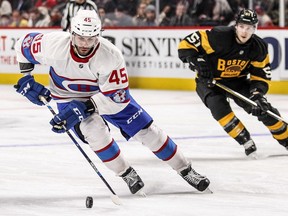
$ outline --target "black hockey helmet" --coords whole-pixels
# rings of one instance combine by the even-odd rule
[[[257,15],[255,11],[250,9],[244,9],[240,11],[236,18],[236,24],[241,23],[252,25],[254,25],[258,23],[258,20]]]

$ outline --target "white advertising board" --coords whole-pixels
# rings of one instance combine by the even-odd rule
[[[156,77],[179,78],[193,78],[194,74],[178,59],[177,48],[181,39],[197,29],[124,29],[108,29],[103,32],[103,36],[107,38],[115,44],[122,52],[126,61],[128,71],[131,77]],[[288,40],[287,29],[270,29],[268,30],[257,30],[257,34],[265,40],[268,44],[273,72],[273,80],[284,80],[288,79]],[[14,47],[16,40],[23,35],[32,32],[46,32],[57,31],[61,29],[1,29],[0,34],[0,73],[19,73]],[[48,67],[40,67],[36,66],[34,73],[47,73]]]

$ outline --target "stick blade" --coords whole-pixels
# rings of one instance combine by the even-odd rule
[[[119,197],[118,196],[113,194],[113,195],[110,196],[111,199],[114,204],[118,205],[122,205],[122,203]]]
[[[142,197],[147,197],[146,193],[141,189],[142,190],[140,190],[135,194]]]

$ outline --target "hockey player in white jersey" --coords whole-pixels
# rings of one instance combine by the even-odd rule
[[[17,91],[28,98],[32,102],[38,105],[44,105],[39,99],[40,94],[50,101],[52,97],[57,103],[59,112],[50,122],[53,132],[62,133],[66,130],[72,129],[80,139],[89,144],[91,148],[109,169],[114,171],[116,175],[121,176],[127,184],[132,194],[136,193],[144,187],[144,183],[136,172],[126,160],[112,136],[105,121],[109,122],[119,128],[124,137],[128,140],[132,137],[146,146],[159,158],[176,170],[180,176],[199,191],[203,191],[209,186],[210,182],[206,177],[199,174],[195,171],[174,142],[154,123],[152,118],[132,97],[129,90],[128,77],[123,56],[118,48],[100,35],[101,27],[101,22],[95,11],[87,10],[80,10],[76,16],[72,19],[71,32],[33,33],[28,34],[19,39],[16,45],[17,58],[21,71],[24,75],[18,82],[16,86]],[[31,74],[35,64],[50,65],[50,86],[49,90],[42,85],[36,82]]]

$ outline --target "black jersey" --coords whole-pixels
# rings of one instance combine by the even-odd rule
[[[210,30],[199,30],[185,37],[180,43],[178,49],[179,58],[185,63],[188,56],[203,56],[206,60],[213,74],[213,78],[217,80],[235,79],[245,77],[250,78],[251,81],[255,81],[256,86],[266,93],[268,89],[268,82],[271,78],[270,62],[268,52],[267,43],[261,38],[254,34],[248,42],[244,44],[237,44],[236,38],[235,27],[219,26],[220,27],[215,27]]]

